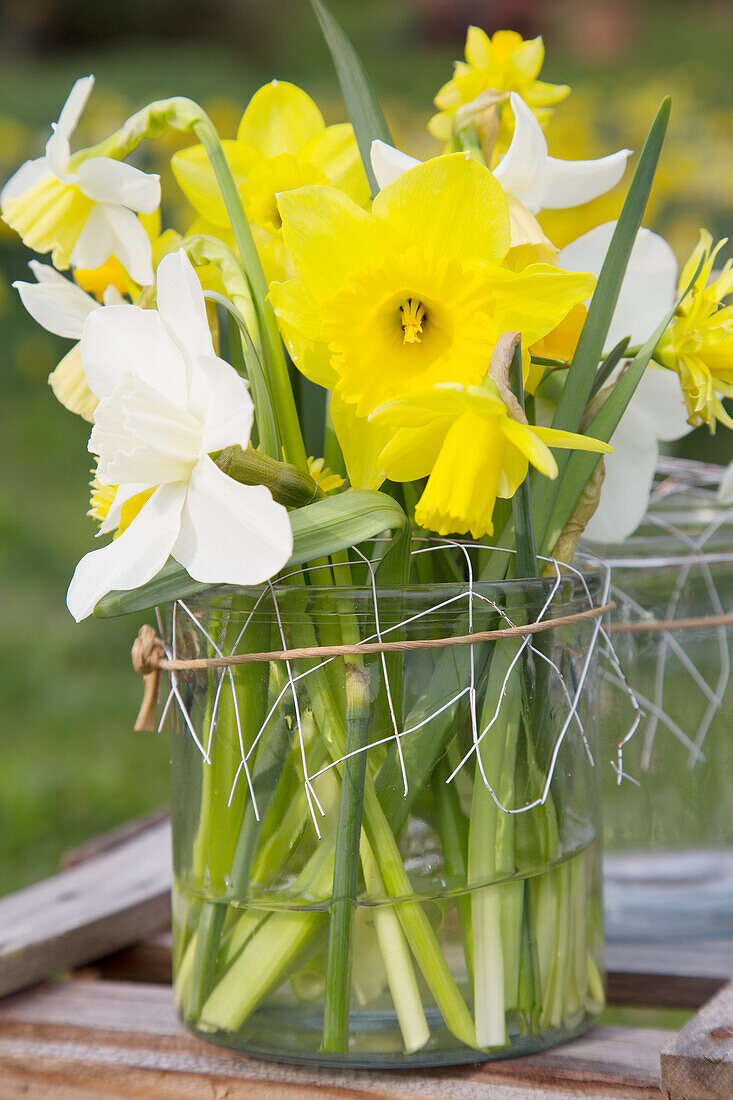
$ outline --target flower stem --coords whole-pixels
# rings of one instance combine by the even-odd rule
[[[322,1049],[334,1052],[345,1052],[348,1047],[353,923],[356,894],[366,758],[367,735],[369,720],[369,675],[352,660],[346,662],[346,740],[336,841],[332,900],[331,904],[324,1011]]]

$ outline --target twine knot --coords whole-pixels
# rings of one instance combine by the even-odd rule
[[[165,655],[162,642],[151,625],[145,624],[141,628],[133,644],[131,653],[132,663],[135,671],[141,675],[146,676],[158,670],[159,660]]]
[[[141,627],[133,644],[131,653],[132,663],[136,672],[144,677],[144,696],[134,726],[135,731],[155,729],[155,714],[158,696],[159,676],[159,662],[166,656],[163,643],[149,623]]]

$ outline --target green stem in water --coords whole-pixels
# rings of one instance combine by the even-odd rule
[[[426,1045],[430,1035],[414,969],[406,940],[393,906],[385,904],[375,906],[373,919],[390,991],[404,1041],[406,1053],[414,1053]],[[366,839],[362,834],[361,857],[366,889],[369,896],[375,898],[384,893],[384,886],[373,854]]]
[[[345,663],[346,681],[346,739],[336,840],[333,891],[331,904],[324,1011],[322,1049],[334,1052],[344,1052],[348,1049],[353,924],[356,896],[366,759],[367,735],[369,719],[369,675],[352,660]]]
[[[537,577],[539,573],[533,526],[532,508],[530,492],[529,471],[513,497],[513,515],[516,540],[518,575],[523,578]],[[524,412],[524,392],[523,388],[521,343],[516,344],[510,369],[510,380],[512,389],[523,412]]]
[[[432,785],[437,814],[438,828],[442,844],[446,869],[452,881],[462,885],[467,881],[468,823],[460,807],[456,786],[447,783],[450,771],[446,757],[441,757],[434,770]],[[456,897],[456,904],[464,948],[464,953],[469,976],[473,975],[473,950],[470,894],[463,892]]]

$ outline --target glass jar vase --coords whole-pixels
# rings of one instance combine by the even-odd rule
[[[541,632],[452,646],[450,638],[584,612],[602,596],[603,575],[594,571],[526,582],[424,585],[405,588],[318,587],[301,576],[275,588],[216,590],[168,609],[164,626],[169,655],[182,660],[346,645],[346,654],[319,653],[175,671],[171,693],[174,863],[174,966],[177,1009],[188,1027],[205,1039],[251,1054],[294,1061],[380,1067],[461,1063],[537,1050],[579,1034],[598,1017],[604,1002],[598,837],[594,647],[598,617],[553,626]],[[351,652],[355,643],[407,642],[407,651]]]
[[[659,471],[648,515],[637,531],[624,544],[592,544],[592,550],[612,568],[614,647],[642,711],[639,727],[624,749],[622,782],[610,767],[603,767],[606,932],[609,939],[665,940],[733,935],[733,674],[731,658],[733,595],[733,508],[718,503],[717,486],[723,470],[698,463],[667,458]],[[630,714],[626,692],[614,670],[608,668],[601,677],[600,712],[602,760],[616,759],[616,746],[629,727]]]

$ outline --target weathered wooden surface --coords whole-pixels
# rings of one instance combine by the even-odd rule
[[[611,1004],[698,1008],[711,998],[733,978],[733,939],[700,940],[675,942],[637,943],[608,943],[606,949],[606,961],[608,973],[608,999]]]
[[[170,823],[163,821],[149,827],[137,835],[41,882],[0,900],[0,996],[24,988],[61,971],[82,965],[164,930],[170,924]]]
[[[693,1018],[665,1048],[661,1055],[661,1077],[663,1094],[670,1100],[731,1100],[733,1096],[733,982],[727,986]]]
[[[175,1018],[169,987],[119,982],[74,981],[46,985],[0,1002],[0,1097],[22,1096],[28,1100],[115,1100],[136,1097],[188,1100],[222,1097],[228,1100],[332,1100],[366,1098],[383,1100],[569,1100],[572,1096],[592,1100],[658,1100],[659,1051],[672,1037],[670,1032],[651,1029],[602,1028],[559,1049],[519,1059],[439,1070],[393,1073],[302,1068],[237,1057],[189,1036]]]

